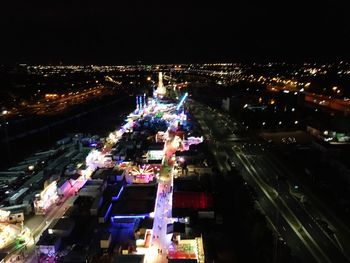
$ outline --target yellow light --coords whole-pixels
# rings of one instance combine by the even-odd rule
[[[151,76],[147,77],[147,81],[151,81],[151,77],[149,77]]]
[[[57,98],[58,96],[58,94],[45,94],[45,98]]]
[[[332,89],[334,91],[336,91],[338,89],[335,85]]]

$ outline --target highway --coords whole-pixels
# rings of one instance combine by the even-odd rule
[[[301,259],[306,262],[349,262],[335,238],[328,235],[309,212],[305,208],[298,197],[293,191],[293,185],[288,181],[280,178],[285,178],[286,174],[282,170],[283,165],[273,158],[267,143],[248,135],[245,129],[225,115],[193,101],[191,111],[201,127],[206,138],[211,144],[211,149],[217,161],[219,170],[227,176],[232,176],[230,163],[233,161],[247,183],[255,189],[259,206],[276,232],[282,237],[292,249],[292,253]]]

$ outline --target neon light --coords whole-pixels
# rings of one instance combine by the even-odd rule
[[[142,102],[142,96],[137,97],[139,98],[139,108],[141,109],[143,107]]]
[[[112,204],[110,204],[108,209],[107,210],[105,215],[104,216],[105,221],[106,219],[106,218],[110,212],[111,208],[112,208]]]
[[[188,95],[188,93],[186,92],[180,101],[177,107],[176,106],[176,110],[179,110],[182,105],[187,97]]]
[[[117,201],[120,197],[120,196],[124,189],[124,186],[122,186],[117,196],[116,197],[112,197],[112,201]]]
[[[134,219],[141,218],[149,217],[152,212],[150,213],[135,215],[117,215],[110,217],[113,219],[117,219],[130,218]]]
[[[143,218],[143,219],[147,216],[145,215],[121,215],[119,216],[114,216],[111,218],[115,219],[130,218],[136,219],[137,218]]]

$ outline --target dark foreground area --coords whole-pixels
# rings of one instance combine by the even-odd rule
[[[59,139],[63,138],[67,133],[87,133],[101,135],[106,135],[106,132],[114,130],[123,119],[125,114],[129,112],[134,106],[134,96],[123,95],[119,97],[110,97],[102,100],[94,101],[88,104],[61,114],[44,118],[34,118],[18,125],[17,129],[21,131],[31,131],[21,138],[11,139],[17,134],[15,130],[9,130],[8,135],[10,139],[8,144],[3,141],[0,146],[3,149],[0,153],[0,168],[4,168],[9,167],[28,156],[32,153],[41,149],[47,149]]]

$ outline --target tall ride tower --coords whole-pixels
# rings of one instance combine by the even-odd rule
[[[163,77],[162,72],[159,72],[159,77],[158,75],[159,80],[158,85],[156,92],[157,96],[162,97],[166,94],[166,89],[163,84]]]

